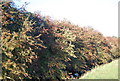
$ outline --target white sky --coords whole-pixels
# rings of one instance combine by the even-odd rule
[[[75,24],[83,27],[84,26],[89,26],[95,29],[96,30],[100,31],[103,35],[108,36],[118,36],[118,3],[120,0],[21,0],[23,1],[27,1],[31,3],[27,6],[27,10],[31,12],[37,11],[37,10],[41,11],[41,14],[50,16],[54,19],[61,20],[65,19],[64,18],[70,21]]]

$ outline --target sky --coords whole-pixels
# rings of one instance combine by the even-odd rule
[[[46,16],[50,16],[52,19],[59,20],[64,20],[64,19],[68,20],[73,23],[73,24],[78,25],[81,27],[87,27],[89,26],[100,32],[105,36],[118,36],[118,3],[120,0],[20,0],[20,2],[15,1],[16,3],[20,5],[24,3],[22,2],[26,2],[24,1],[30,2],[29,5],[26,6],[26,9],[31,12],[40,11],[41,14]]]

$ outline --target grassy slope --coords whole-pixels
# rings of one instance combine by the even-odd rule
[[[91,71],[87,73],[79,79],[118,79],[118,60],[116,60],[108,64],[103,65],[99,67],[97,67]],[[120,70],[120,67],[119,68]]]

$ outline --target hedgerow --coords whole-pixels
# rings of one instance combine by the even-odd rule
[[[118,38],[116,37],[105,37],[100,33],[89,27],[80,27],[76,25],[72,24],[68,21],[58,21],[53,20],[46,16],[43,16],[39,13],[32,13],[25,10],[21,10],[15,7],[13,2],[3,2],[2,0],[1,4],[2,12],[2,37],[1,35],[2,41],[2,63],[3,75],[3,79],[8,80],[8,79],[13,80],[34,79],[40,80],[49,79],[61,80],[64,79],[70,79],[70,73],[74,74],[77,73],[80,75],[76,77],[79,77],[84,73],[99,65],[108,63],[115,59],[119,58],[120,56],[118,53],[119,48],[118,47]]]

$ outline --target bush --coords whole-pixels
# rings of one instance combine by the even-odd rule
[[[2,41],[2,54],[3,62],[2,60],[3,78],[6,79],[16,80],[31,79],[43,80],[46,79],[65,79],[70,77],[70,73],[74,74],[77,73],[81,76],[84,73],[89,70],[90,70],[96,66],[110,62],[114,59],[115,59],[119,58],[118,49],[118,43],[116,42],[119,38],[109,37],[105,37],[100,33],[89,27],[87,28],[80,27],[76,25],[71,24],[71,22],[67,21],[57,21],[53,20],[48,17],[45,17],[38,13],[32,13],[25,11],[27,10],[22,10],[18,9],[15,7],[13,2],[1,2],[2,10],[3,13],[2,18]]]

